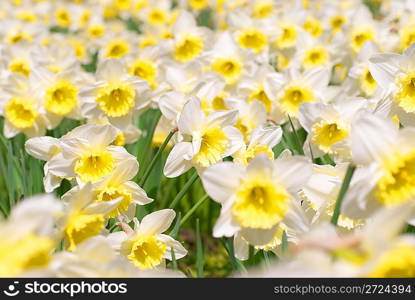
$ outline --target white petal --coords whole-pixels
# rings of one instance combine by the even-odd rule
[[[225,132],[228,139],[228,147],[224,154],[223,153],[223,157],[226,157],[231,155],[243,148],[245,148],[245,144],[242,133],[239,130],[232,126],[228,126],[222,129]]]
[[[68,160],[63,157],[61,153],[52,158],[48,163],[48,170],[51,175],[54,175],[62,178],[75,177],[74,167],[76,162],[73,158],[73,160]]]
[[[213,200],[218,202],[223,203],[229,199],[233,194],[238,187],[240,183],[240,179],[246,167],[234,163],[228,162],[222,162],[209,167],[201,173],[201,177],[204,188],[208,194]]]
[[[175,259],[179,259],[187,255],[187,250],[183,247],[181,243],[169,236],[164,234],[160,234],[159,236],[158,234],[158,239],[165,244],[166,244],[167,248],[166,247],[166,252],[163,257],[167,259],[172,260],[172,257],[171,248],[173,248]]]
[[[304,72],[303,77],[304,81],[310,85],[314,89],[320,90],[328,86],[328,85],[330,78],[331,73],[329,69],[326,67],[317,67],[308,70]]]
[[[121,61],[117,59],[105,59],[97,66],[96,77],[97,75],[97,80],[102,81],[116,82],[120,80],[127,72],[125,67]]]
[[[356,120],[352,126],[352,132],[351,136],[352,146],[352,153],[353,161],[357,164],[368,164],[375,161],[378,161],[389,154],[396,141],[398,134],[398,130],[392,121],[376,116],[369,114],[365,114]]]
[[[369,65],[369,69],[372,76],[383,89],[388,89],[394,84],[399,67],[401,56],[397,54],[375,54],[370,60]]]
[[[281,183],[288,190],[292,192],[296,192],[304,186],[311,176],[312,172],[312,164],[310,160],[305,157],[294,156],[287,158],[283,158],[275,160],[273,174],[280,184]]]
[[[226,237],[230,237],[234,235],[235,233],[239,231],[240,227],[233,223],[231,213],[229,209],[225,209],[224,211],[223,207],[221,213],[214,226],[213,231],[213,235],[215,238]]]
[[[173,209],[164,209],[152,213],[146,216],[142,219],[141,223],[138,228],[138,234],[143,234],[151,236],[156,235],[162,233],[168,229],[175,218],[176,214]]]
[[[269,229],[256,229],[244,228],[238,233],[250,244],[256,246],[262,246],[268,244],[274,237],[276,233],[278,228],[278,224],[273,227]]]
[[[60,151],[59,140],[55,138],[47,136],[42,137],[32,138],[26,141],[25,146],[26,151],[32,156],[38,159],[47,161]]]
[[[153,199],[148,197],[145,191],[133,181],[126,181],[122,186],[126,189],[131,193],[132,193],[132,198],[134,202],[140,205],[144,205],[152,202],[154,200]]]
[[[235,234],[233,244],[234,242],[234,249],[235,257],[236,257],[240,260],[247,260],[249,257],[249,243],[243,239],[240,233],[236,233],[238,234]]]
[[[211,113],[208,117],[208,124],[211,125],[217,125],[221,127],[230,126],[235,124],[237,119],[238,114],[238,110],[233,110],[231,111],[216,111]]]
[[[275,125],[272,125],[268,126],[264,126],[254,129],[251,134],[250,142],[248,148],[255,145],[259,144],[266,145],[272,148],[278,144],[281,140],[282,136],[282,130],[280,126]]]
[[[187,142],[183,142],[175,145],[169,154],[163,171],[165,176],[171,178],[177,177],[184,173],[192,167],[192,163],[185,158],[192,157],[192,144]]]
[[[193,97],[184,105],[183,110],[180,116],[178,124],[179,130],[181,133],[190,135],[194,132],[199,130],[202,124],[204,124],[206,118],[204,113],[200,107],[200,101],[197,97]]]
[[[160,110],[162,113],[168,120],[176,122],[176,121],[182,110],[187,99],[185,94],[176,91],[172,91],[164,94],[160,97],[159,102],[159,106]]]

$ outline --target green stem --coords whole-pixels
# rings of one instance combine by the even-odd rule
[[[180,223],[181,227],[188,219],[196,210],[200,205],[202,205],[205,200],[209,198],[209,197],[206,193],[202,198],[197,201],[193,207],[191,207],[191,208],[182,219]]]
[[[349,165],[340,190],[336,202],[335,207],[331,221],[332,225],[337,225],[340,214],[342,202],[347,191],[356,168],[354,165]]]
[[[166,138],[161,146],[158,150],[156,154],[150,163],[147,167],[144,174],[139,183],[140,186],[143,187],[149,176],[150,175],[153,168],[157,161],[160,157],[162,153],[175,133],[177,131],[171,131]]]
[[[291,119],[289,115],[288,116],[288,117],[291,127],[292,128],[295,139],[294,139],[298,153],[301,155],[304,155],[304,151],[301,145],[300,140],[298,136],[297,132]]]
[[[154,120],[152,124],[151,128],[147,137],[144,154],[145,153],[149,153],[154,134],[158,123],[160,118],[161,118],[161,114],[160,110],[156,110],[155,117],[154,115]],[[145,165],[147,160],[147,156],[144,156],[144,158],[142,163],[143,167]]]
[[[287,250],[288,245],[288,241],[286,231],[284,230],[282,235],[281,244],[281,249],[283,254],[285,254]]]
[[[173,209],[184,196],[190,188],[195,181],[197,180],[198,176],[197,172],[195,172],[192,176],[186,183],[183,188],[176,196],[173,200],[169,207],[171,209]]]

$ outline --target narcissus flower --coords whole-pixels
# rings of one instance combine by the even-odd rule
[[[313,157],[320,157],[330,153],[335,161],[346,161],[350,160],[351,154],[351,147],[350,138],[354,117],[365,108],[366,104],[364,99],[352,99],[337,101],[329,105],[318,103],[305,103],[301,104],[299,114],[299,120],[301,125],[309,134],[304,144],[304,152]]]
[[[359,119],[355,121],[354,128],[351,135],[352,145],[352,156],[353,162],[361,167],[356,170],[356,173],[352,179],[351,185],[343,203],[343,211],[345,215],[352,217],[359,218],[368,217],[381,207],[392,207],[396,205],[413,201],[415,190],[415,184],[413,168],[415,157],[415,147],[413,137],[415,133],[414,128],[403,128],[400,131],[394,123],[384,118],[368,114],[369,115],[362,115]],[[415,222],[412,218],[411,223]]]
[[[21,276],[28,272],[47,267],[52,259],[52,254],[56,244],[57,237],[54,231],[54,224],[59,214],[62,210],[61,203],[55,199],[52,195],[39,195],[24,200],[15,207],[7,221],[2,219],[0,233],[1,239],[0,262],[0,277]]]
[[[66,204],[64,214],[58,222],[59,228],[63,232],[65,245],[68,250],[72,251],[76,249],[77,245],[94,236],[98,235],[103,232],[106,224],[106,216],[116,208],[123,199],[120,197],[115,198],[108,201],[94,202],[91,183],[89,183],[82,186],[83,187],[78,186],[67,192],[62,198],[65,204]]]
[[[187,253],[186,249],[177,241],[168,235],[163,234],[170,226],[175,216],[175,212],[170,209],[159,210],[144,217],[140,223],[136,218],[134,221],[135,226],[133,230],[127,225],[123,226],[126,232],[118,232],[110,234],[108,238],[112,243],[114,248],[130,261],[134,265],[138,268],[143,270],[157,268],[161,266],[165,259],[171,260],[173,250],[176,260],[184,257]]]
[[[102,125],[88,124],[76,128],[70,133],[70,138],[62,139],[60,144],[61,152],[53,157],[49,162],[48,166],[50,174],[63,178],[70,178],[75,177],[80,182],[96,182],[106,176],[113,172],[117,165],[123,161],[128,160],[133,164],[138,164],[134,157],[126,151],[123,147],[110,145],[117,138],[117,132],[115,128],[110,125]]]
[[[97,72],[97,82],[91,86],[87,87],[82,91],[81,96],[83,100],[81,109],[85,117],[90,118],[101,118],[105,116],[109,118],[124,118],[131,120],[132,116],[149,105],[150,100],[145,93],[148,89],[147,83],[138,77],[129,75],[126,68],[123,63],[114,59],[104,60],[98,67]]]
[[[394,104],[394,109],[400,121],[405,125],[414,125],[414,117],[415,107],[414,103],[415,95],[415,66],[413,62],[415,55],[415,44],[405,51],[402,55],[396,54],[378,54],[373,56],[370,60],[370,71],[373,77],[384,92],[390,95],[390,98]]]
[[[319,102],[322,98],[325,91],[329,83],[330,73],[329,69],[325,67],[317,67],[309,69],[302,73],[295,68],[291,68],[286,71],[283,82],[279,82],[277,93],[277,102],[274,111],[271,113],[275,116],[275,120],[285,119],[287,115],[294,118],[298,118],[298,111],[302,103],[308,103]]]
[[[228,162],[218,163],[205,170],[201,175],[204,187],[211,198],[222,205],[221,214],[215,225],[213,232],[214,237],[232,236],[238,232],[252,245],[263,245],[269,242],[274,236],[280,223],[283,222],[288,226],[295,228],[304,228],[307,220],[296,198],[296,194],[304,185],[310,177],[312,166],[308,159],[300,157],[282,158],[272,161],[264,154],[260,153],[246,166]]]
[[[224,158],[232,154],[244,145],[242,134],[233,126],[236,121],[237,111],[224,111],[212,112],[207,118],[205,114],[201,109],[201,104],[199,98],[191,98],[185,105],[179,119],[178,126],[178,133],[183,136],[183,140],[175,145],[168,156],[164,170],[164,174],[168,177],[176,177],[187,171],[193,166],[199,169],[203,169],[212,165],[220,161]]]

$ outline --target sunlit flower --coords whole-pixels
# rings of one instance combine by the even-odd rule
[[[184,257],[187,253],[186,249],[177,241],[168,235],[163,234],[170,226],[175,216],[175,212],[170,209],[159,210],[144,217],[140,223],[136,218],[134,222],[134,230],[126,226],[127,232],[117,232],[109,235],[108,239],[113,242],[113,247],[117,250],[135,266],[140,269],[144,270],[159,267],[165,259],[172,260],[172,251],[176,260]]]

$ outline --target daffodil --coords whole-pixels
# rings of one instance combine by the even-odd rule
[[[173,27],[172,31],[174,44],[173,55],[174,59],[182,63],[186,63],[195,59],[201,55],[206,47],[206,41],[209,37],[209,31],[201,27],[197,27],[195,18],[191,13],[186,11],[182,11]]]
[[[258,126],[252,132],[246,146],[242,148],[232,155],[234,161],[243,165],[248,165],[251,161],[254,158],[261,153],[264,153],[269,159],[274,160],[274,153],[272,149],[279,143],[282,137],[282,131],[280,127],[275,125],[270,125],[266,125]]]
[[[89,124],[75,128],[71,133],[69,138],[62,139],[60,144],[61,152],[53,157],[48,164],[48,169],[50,173],[61,178],[75,178],[80,182],[96,182],[114,171],[117,165],[119,165],[122,161],[127,160],[134,164],[138,164],[134,157],[126,151],[123,147],[111,145],[117,137],[117,132],[115,128],[110,125],[101,125]]]
[[[199,98],[191,98],[184,106],[178,122],[178,133],[183,136],[183,140],[175,145],[172,149],[167,159],[164,169],[164,174],[168,177],[177,177],[194,166],[198,169],[204,169],[218,162],[237,151],[243,144],[242,134],[233,126],[236,121],[237,112],[235,110],[231,111],[222,111],[214,112],[207,116],[202,110]]]
[[[369,69],[373,77],[384,92],[388,94],[394,105],[394,109],[401,123],[405,125],[414,125],[413,118],[413,114],[415,111],[415,107],[413,104],[413,100],[415,96],[413,89],[415,81],[415,67],[412,61],[415,56],[415,46],[410,46],[402,55],[396,54],[377,54],[371,57],[370,62]]]
[[[412,136],[413,134],[413,128],[406,128],[399,130],[397,126],[391,121],[375,115],[368,114],[366,115],[361,115],[359,119],[355,121],[351,134],[352,148],[352,156],[353,162],[361,167],[357,169],[353,178],[348,192],[344,200],[343,207],[344,214],[351,217],[360,218],[369,216],[382,207],[391,207],[412,201],[415,189],[412,179],[413,174],[412,167],[414,148]]]
[[[125,118],[129,120],[141,110],[145,109],[149,105],[150,100],[146,92],[148,92],[148,86],[146,82],[138,77],[129,75],[124,64],[118,60],[113,59],[103,60],[98,67],[96,76],[97,82],[84,88],[80,95],[82,100],[81,109],[84,116],[88,118],[97,118],[108,117],[109,119],[116,118]]]
[[[307,227],[307,219],[296,197],[296,193],[301,189],[310,177],[312,168],[310,163],[306,158],[296,157],[278,159],[272,162],[265,154],[261,153],[254,158],[247,166],[229,162],[218,163],[205,170],[201,176],[204,187],[211,198],[222,205],[221,213],[215,225],[213,232],[214,237],[232,236],[239,232],[249,244],[261,246],[271,241],[278,229],[278,225],[282,222],[287,226],[301,230]]]
[[[35,93],[35,89],[24,75],[17,73],[13,73],[5,76],[5,87],[3,90],[3,101],[0,102],[0,113],[5,119],[3,131],[5,137],[11,138],[21,132],[30,137],[41,136],[46,133],[46,129],[52,127],[50,121],[47,117],[43,106],[40,100]]]
[[[228,85],[232,85],[238,82],[242,75],[244,75],[246,71],[251,63],[248,59],[253,56],[244,52],[237,45],[229,32],[222,32],[216,41],[212,49],[208,52],[210,67],[211,70],[222,76]]]
[[[284,72],[284,78],[282,82],[279,82],[279,85],[275,85],[277,96],[277,101],[271,116],[278,121],[286,118],[287,115],[293,118],[297,118],[300,106],[304,103],[312,103],[319,102],[326,90],[328,85],[330,76],[329,69],[326,67],[318,67],[309,69],[301,73],[294,67]]]
[[[242,77],[237,87],[237,91],[241,96],[246,97],[249,103],[256,100],[262,103],[269,114],[273,107],[273,103],[277,101],[276,96],[284,81],[283,75],[274,71],[269,65],[263,65],[256,69],[254,73]]]
[[[245,142],[249,140],[251,136],[253,130],[263,125],[267,122],[267,116],[266,111],[264,105],[256,100],[254,100],[249,103],[241,99],[235,98],[229,98],[225,101],[231,110],[238,110],[238,117],[236,121],[235,126],[242,134]]]
[[[0,263],[0,277],[18,276],[22,276],[26,273],[47,267],[52,260],[52,254],[56,244],[57,238],[56,232],[54,232],[54,224],[59,214],[62,210],[61,203],[51,195],[40,195],[26,199],[13,208],[11,214],[7,220],[2,220],[0,234],[1,238]]]
[[[129,277],[156,278],[160,277],[164,278],[169,277],[183,277],[182,272],[165,269],[141,270],[133,266],[127,259],[120,256],[113,248],[113,246],[105,236],[100,235],[91,238],[83,242],[73,251],[63,251],[58,253],[53,256],[53,262],[49,265],[47,274],[60,278],[77,277]]]
[[[80,108],[80,91],[84,83],[92,80],[86,75],[82,74],[80,68],[75,66],[71,69],[66,70],[62,72],[54,72],[39,66],[33,73],[30,78],[35,91],[34,96],[38,98],[43,105],[46,112],[46,115],[50,122],[51,129],[59,125],[60,121],[65,117],[75,119],[82,119]]]
[[[356,98],[346,99],[340,97],[341,101],[337,101],[331,104],[313,103],[305,103],[300,105],[299,121],[302,126],[309,134],[304,144],[304,152],[313,157],[320,157],[329,154],[337,161],[348,161],[351,157],[351,144],[350,140],[354,117],[367,106],[365,100]]]
[[[163,209],[152,213],[144,217],[141,222],[135,219],[134,228],[126,227],[127,232],[118,232],[110,234],[108,238],[112,243],[114,248],[124,257],[125,257],[135,266],[140,269],[145,270],[162,267],[163,262],[167,259],[171,261],[174,250],[174,256],[177,260],[187,255],[187,250],[177,241],[168,235],[163,234],[170,226],[175,216],[175,212],[170,209]]]
[[[97,203],[105,202],[109,202],[120,198],[121,200],[115,208],[106,215],[109,217],[116,217],[120,216],[121,219],[125,219],[128,221],[132,220],[135,215],[136,209],[136,205],[144,205],[153,201],[153,199],[147,197],[146,192],[134,182],[130,180],[138,173],[138,166],[135,161],[125,160],[119,164],[111,174],[93,184],[92,191],[94,199],[93,201]]]
[[[78,245],[92,237],[98,235],[103,232],[106,224],[106,216],[120,205],[120,202],[123,200],[121,196],[107,201],[94,202],[94,199],[92,191],[92,185],[89,183],[82,186],[78,186],[70,190],[62,196],[62,199],[65,204],[64,214],[58,222],[58,228],[63,232],[65,247],[70,251],[74,251]]]
[[[361,96],[368,97],[376,97],[377,93],[378,95],[382,89],[378,84],[378,83],[373,76],[370,69],[369,60],[371,57],[373,55],[380,52],[379,47],[375,43],[371,42],[367,42],[361,49],[357,58],[356,59],[355,64],[350,70],[348,76],[348,80],[345,87],[351,95]]]

